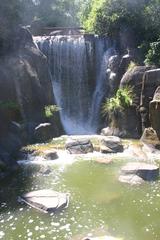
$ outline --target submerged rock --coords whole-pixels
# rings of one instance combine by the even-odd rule
[[[136,175],[138,176],[144,180],[149,181],[156,181],[159,176],[159,167],[153,164],[149,164],[142,162],[133,162],[125,165],[121,170],[122,175]]]
[[[119,181],[123,183],[127,183],[131,185],[139,185],[145,182],[142,178],[134,174],[128,174],[126,175],[120,175],[119,180]]]
[[[18,201],[23,203],[23,202],[34,208],[44,212],[47,213],[56,212],[65,208],[68,207],[69,201],[69,195],[65,193],[61,193],[54,191],[46,189],[45,190],[41,190],[30,192],[19,197]]]
[[[90,140],[86,139],[78,139],[80,140],[74,139],[70,139],[72,140],[68,140],[66,143],[65,147],[67,151],[71,154],[85,154],[91,152],[93,152],[94,149],[93,148],[92,142]]]
[[[109,137],[104,137],[101,141],[101,146],[100,148],[102,153],[112,153],[123,152],[123,146],[120,138],[119,137],[111,136],[107,136]]]

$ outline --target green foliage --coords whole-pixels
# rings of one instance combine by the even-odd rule
[[[130,86],[126,86],[126,87],[118,89],[118,90],[115,96],[111,98],[107,99],[106,100],[102,107],[102,114],[104,115],[109,114],[111,116],[117,114],[118,112],[122,112],[127,108],[131,106],[132,106],[133,102],[134,94],[133,95],[133,90]]]
[[[0,109],[3,110],[8,110],[19,111],[20,110],[20,106],[16,103],[12,101],[0,101]]]
[[[150,44],[150,48],[146,56],[145,63],[147,65],[155,65],[159,67],[160,67],[160,39],[159,37],[158,41],[154,42]]]
[[[54,114],[56,112],[60,111],[60,108],[56,105],[47,105],[49,106],[45,106],[44,113],[45,111],[45,117],[47,118],[51,118]]]

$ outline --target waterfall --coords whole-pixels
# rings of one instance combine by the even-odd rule
[[[60,113],[61,121],[67,134],[92,134],[97,132],[99,121],[100,107],[102,100],[107,93],[106,69],[109,57],[112,51],[110,47],[110,43],[107,39],[92,35],[78,35],[74,36],[66,35],[61,35],[59,36],[50,36],[34,37],[35,42],[43,53],[47,56],[52,79],[53,90],[56,102],[57,105],[61,108]]]

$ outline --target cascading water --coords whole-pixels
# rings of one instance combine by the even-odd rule
[[[109,57],[113,49],[110,46],[109,41],[105,38],[101,38],[97,36],[89,35],[90,36],[80,35],[74,36],[64,35],[59,36],[52,36],[34,37],[35,42],[43,53],[47,56],[51,73],[53,86],[53,90],[56,102],[57,105],[61,108],[60,115],[63,126],[67,134],[90,134],[97,132],[99,121],[100,107],[102,100],[107,93],[106,70]]]

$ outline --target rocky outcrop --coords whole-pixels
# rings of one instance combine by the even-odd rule
[[[139,138],[141,135],[142,126],[141,121],[141,116],[139,110],[141,101],[142,91],[142,83],[145,72],[149,70],[151,68],[149,67],[142,66],[139,66],[132,68],[127,71],[122,78],[120,84],[120,88],[122,88],[129,85],[129,86],[133,87],[133,91],[134,97],[133,102],[133,106],[127,109],[122,113],[120,113],[118,118],[117,125],[117,129],[119,129],[119,134],[118,136],[137,138]]]
[[[93,146],[90,140],[86,139],[78,139],[80,140],[74,139],[70,139],[72,140],[68,140],[65,145],[66,150],[71,154],[85,154],[91,152],[93,152],[94,148],[93,150]]]
[[[153,128],[149,127],[151,128],[146,128],[144,131],[140,140],[144,143],[149,145],[154,148],[159,149],[160,149],[160,141],[158,136],[156,132]]]
[[[37,124],[45,121],[44,112],[44,107],[53,103],[52,85],[46,57],[43,55],[33,42],[30,32],[25,28],[19,27],[11,34],[7,44],[8,47],[4,49],[3,53],[0,57],[0,97],[1,95],[0,104],[0,159],[3,159],[11,165],[19,148],[25,143],[31,140],[33,136],[34,130]],[[17,123],[17,127],[19,125],[19,130],[15,132],[15,126],[10,129],[11,122],[13,122],[22,122],[21,126]]]

